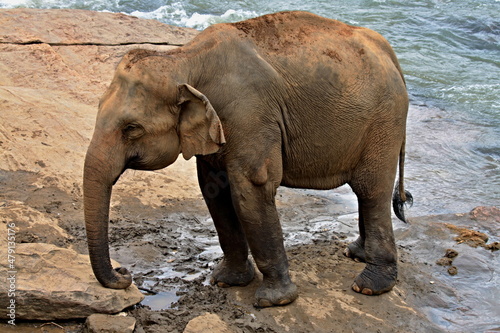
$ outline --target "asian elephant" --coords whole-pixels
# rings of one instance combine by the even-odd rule
[[[183,47],[165,52],[134,50],[125,55],[117,67],[113,80],[100,101],[94,133],[86,156],[84,170],[84,209],[90,259],[95,275],[102,285],[111,288],[127,288],[131,283],[131,276],[125,268],[113,269],[110,262],[108,243],[108,218],[112,187],[126,169],[155,170],[171,165],[181,153],[186,160],[196,156],[199,184],[217,231],[224,258],[213,272],[212,283],[222,286],[247,285],[254,277],[254,267],[249,258],[249,249],[264,280],[256,293],[256,305],[262,307],[288,304],[298,297],[297,287],[290,279],[282,232],[275,203],[276,190],[281,185],[294,188],[331,189],[348,183],[358,198],[360,237],[346,248],[345,255],[366,262],[366,268],[355,278],[352,288],[357,292],[373,295],[389,291],[395,284],[397,276],[397,255],[391,220],[391,200],[397,216],[404,221],[403,203],[412,199],[403,186],[403,174],[408,97],[402,72],[392,48],[385,39],[375,32],[304,12],[281,12],[236,23],[212,25]],[[399,182],[392,192],[399,165]],[[222,173],[228,178],[223,183],[217,177]]]

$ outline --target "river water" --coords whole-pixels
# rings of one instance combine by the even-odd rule
[[[0,8],[26,7],[37,8],[74,8],[125,13],[144,18],[155,19],[165,23],[194,28],[201,30],[214,23],[237,21],[268,13],[285,10],[306,10],[351,24],[368,27],[381,33],[389,40],[398,55],[406,77],[412,105],[409,121],[407,153],[406,184],[415,197],[415,205],[408,214],[412,216],[467,211],[478,205],[500,205],[500,0],[462,0],[458,1],[444,0],[400,1],[378,0],[326,0],[316,1],[306,0],[280,1],[258,0],[231,1],[211,0],[200,1],[136,0],[54,0],[50,1],[28,0],[0,0]]]

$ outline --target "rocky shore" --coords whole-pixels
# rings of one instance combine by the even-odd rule
[[[197,31],[119,14],[72,10],[0,9],[0,270],[0,331],[6,332],[182,332],[448,332],[500,330],[499,294],[491,291],[499,286],[498,237],[500,233],[500,212],[498,207],[480,207],[470,213],[414,218],[408,226],[395,221],[400,258],[400,275],[397,287],[389,293],[375,297],[360,296],[349,289],[352,280],[364,265],[343,257],[342,252],[347,240],[355,236],[356,215],[344,189],[339,190],[339,198],[334,200],[316,192],[279,189],[278,200],[291,266],[291,273],[300,290],[300,298],[289,306],[260,310],[253,307],[253,295],[259,279],[247,287],[223,289],[207,285],[207,277],[221,256],[213,226],[198,189],[194,161],[179,160],[169,168],[156,172],[127,172],[113,190],[110,230],[111,256],[133,272],[135,284],[125,290],[105,289],[95,280],[88,260],[83,218],[81,185],[84,156],[92,134],[99,99],[111,80],[116,65],[126,52],[135,48],[166,50],[183,45],[196,35]]]

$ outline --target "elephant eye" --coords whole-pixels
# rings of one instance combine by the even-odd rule
[[[131,131],[137,128],[138,126],[135,124],[128,124],[124,129],[125,132]]]
[[[123,133],[126,138],[131,139],[136,139],[140,137],[144,134],[144,130],[142,126],[138,124],[132,123],[128,123],[130,124],[125,125],[123,129]]]

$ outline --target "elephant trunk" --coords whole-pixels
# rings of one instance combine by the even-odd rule
[[[123,289],[128,287],[132,282],[131,276],[125,268],[121,268],[113,269],[110,261],[108,241],[108,228],[110,201],[113,183],[120,175],[123,169],[123,166],[114,167],[108,163],[104,163],[102,158],[95,157],[95,149],[90,146],[85,159],[83,188],[84,190],[84,211],[89,253],[91,263],[93,271],[97,279],[104,287],[116,289]],[[120,170],[116,172],[112,170]]]

